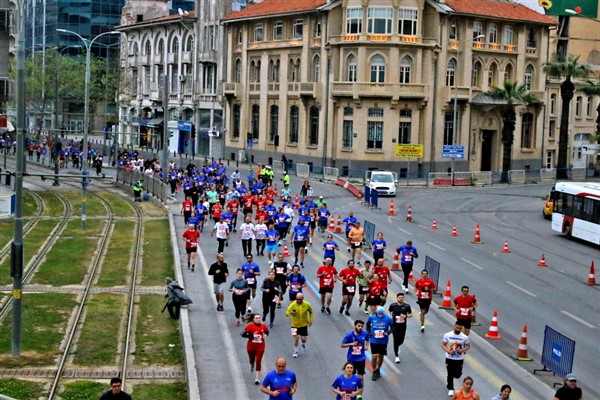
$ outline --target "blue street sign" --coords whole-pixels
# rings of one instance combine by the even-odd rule
[[[464,157],[464,146],[460,145],[444,145],[443,148],[442,153],[442,157],[445,158],[456,158],[463,159]]]

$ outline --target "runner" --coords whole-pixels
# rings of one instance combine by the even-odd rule
[[[373,274],[378,274],[380,279],[380,283],[382,287],[382,291],[381,298],[383,307],[386,304],[388,292],[388,284],[392,285],[392,276],[389,268],[384,265],[384,258],[379,258],[373,270]]]
[[[448,396],[454,396],[454,384],[453,379],[461,378],[464,359],[464,355],[470,348],[470,344],[469,337],[462,332],[462,327],[455,323],[453,330],[443,335],[441,347],[445,352],[445,363],[447,371],[447,382]]]
[[[289,225],[291,222],[291,218],[287,215],[282,207],[279,212],[275,217],[275,227],[277,231],[279,236],[279,240],[278,244],[281,246],[283,241],[286,237]]]
[[[279,300],[277,303],[277,308],[281,308],[281,303],[285,294],[287,288],[287,284],[286,279],[288,274],[291,273],[292,269],[291,265],[284,260],[284,256],[281,252],[277,256],[277,261],[274,261],[271,267],[275,274],[275,278],[280,284]]]
[[[356,265],[361,267],[361,262],[360,262],[362,254],[362,243],[364,239],[364,229],[361,227],[359,222],[356,222],[353,227],[348,233],[350,241],[351,246],[351,250],[352,260],[356,260]]]
[[[208,274],[213,276],[213,292],[215,296],[217,303],[217,311],[224,311],[224,289],[223,287],[226,282],[227,278],[229,274],[227,263],[224,262],[224,255],[220,252],[217,256],[217,261],[211,265],[209,269]]]
[[[182,204],[180,213],[183,214],[184,218],[184,222],[186,225],[193,209],[194,204],[189,196],[186,196]]]
[[[385,240],[384,241],[383,233],[379,232],[377,235],[376,239],[372,241],[371,246],[372,244],[374,264],[375,263],[376,264],[379,259],[384,258],[384,254],[387,244]]]
[[[367,321],[366,327],[369,334],[371,347],[373,371],[372,378],[375,381],[381,377],[380,369],[383,364],[385,355],[387,355],[387,346],[392,327],[393,321],[391,317],[385,313],[385,308],[381,306],[376,308],[376,313],[372,314]]]
[[[405,245],[398,247],[397,252],[400,257],[400,261],[404,276],[403,283],[402,287],[405,293],[409,293],[408,286],[408,282],[410,274],[413,268],[414,259],[418,258],[418,253],[416,248],[412,245],[412,241],[408,241]]]
[[[331,214],[329,210],[328,210],[325,202],[322,202],[319,206],[318,211],[317,209],[318,219],[318,230],[321,234],[322,238],[327,228],[329,218]]]
[[[336,400],[354,400],[362,398],[363,386],[362,380],[356,375],[354,373],[355,368],[351,362],[344,363],[343,369],[344,373],[335,379],[332,385],[332,391],[337,394]]]
[[[339,247],[337,243],[333,240],[333,235],[329,234],[327,236],[327,240],[324,244],[323,246],[324,254],[324,259],[330,258],[333,266],[335,263],[335,251],[339,251]]]
[[[241,269],[236,269],[236,279],[231,282],[230,285],[229,291],[232,292],[232,300],[234,305],[236,322],[236,326],[240,326],[240,318],[244,316],[246,311],[245,307],[248,295],[248,292],[250,289]]]
[[[272,328],[275,317],[275,309],[279,304],[280,295],[281,291],[280,282],[275,279],[275,273],[273,270],[269,270],[267,278],[266,277],[261,286],[262,296],[263,315],[263,319],[266,323],[266,318],[268,313],[270,316],[270,320],[269,327]]]
[[[187,230],[183,234],[182,236],[185,243],[187,258],[187,268],[194,272],[195,268],[195,263],[196,255],[198,244],[200,237],[200,233],[196,230],[195,225],[190,223]]]
[[[246,215],[245,221],[240,227],[239,237],[241,238],[242,246],[244,255],[252,255],[252,241],[255,235],[256,229],[255,225],[251,221],[251,217]]]
[[[382,306],[382,302],[383,288],[382,281],[377,273],[373,273],[372,279],[370,280],[369,287],[369,294],[367,298],[366,303],[370,308],[370,313],[372,314],[376,313],[377,307]]]
[[[368,309],[368,305],[365,300],[368,298],[369,292],[369,284],[371,279],[373,275],[371,268],[371,261],[365,260],[363,268],[359,269],[362,275],[358,280],[359,288],[359,301],[358,308],[361,309],[363,301],[365,301],[364,311],[365,315],[369,313]]]
[[[269,400],[292,400],[292,396],[296,393],[298,383],[294,372],[286,369],[286,362],[285,358],[281,357],[276,360],[276,369],[268,373],[265,377],[260,388],[261,392],[269,395]]]
[[[349,310],[351,306],[353,297],[354,297],[356,289],[356,279],[362,276],[360,271],[354,267],[354,261],[350,259],[347,263],[347,268],[344,269],[339,273],[338,278],[343,284],[342,289],[342,303],[339,312],[344,314],[344,308],[346,308],[345,315],[350,316]]]
[[[277,242],[280,237],[278,231],[274,229],[273,223],[268,223],[268,229],[265,234],[266,236],[266,246],[265,248],[267,252],[268,261],[270,262],[274,260],[277,249]]]
[[[480,400],[480,396],[477,392],[473,390],[473,380],[469,375],[463,379],[463,383],[462,388],[455,391],[452,397],[452,400]]]
[[[319,284],[319,292],[321,295],[321,312],[323,313],[326,311],[328,315],[331,315],[330,307],[331,303],[335,280],[337,279],[337,270],[332,264],[331,258],[325,258],[325,264],[320,267],[317,271],[316,277],[320,279]]]
[[[361,320],[356,320],[354,323],[354,330],[350,332],[343,338],[341,346],[343,348],[348,348],[347,357],[347,361],[352,363],[354,366],[357,374],[363,382],[364,379],[366,359],[366,355],[365,351],[369,350],[369,335],[364,329],[365,323]]]
[[[424,269],[421,273],[421,278],[415,282],[414,290],[417,297],[417,302],[420,308],[420,320],[421,326],[420,328],[421,332],[425,332],[425,316],[428,312],[431,304],[433,292],[434,292],[436,288],[435,283],[428,275],[428,271]]]
[[[292,271],[286,278],[286,283],[288,288],[289,294],[289,300],[293,301],[297,298],[297,294],[302,293],[303,288],[307,286],[307,282],[305,277],[300,272],[300,268],[297,264],[292,266]]]
[[[215,224],[211,233],[212,237],[216,231],[217,242],[218,240],[218,246],[217,253],[223,253],[225,245],[228,245],[228,240],[230,232],[228,225],[224,221],[222,217],[218,220],[220,221]]]
[[[208,218],[209,211],[208,210],[208,203],[206,199],[206,197],[203,197],[199,203],[195,206],[195,209],[196,215],[198,219],[198,223],[200,232],[203,232],[204,225]]]
[[[298,351],[298,343],[300,338],[302,343],[302,347],[306,352],[306,344],[308,333],[308,329],[312,324],[314,320],[314,312],[310,303],[304,300],[304,295],[301,293],[297,293],[296,300],[289,305],[286,311],[286,317],[291,317],[291,332],[293,339],[294,350],[293,357],[297,358],[299,354]]]
[[[252,318],[252,322],[247,325],[241,335],[243,337],[248,339],[246,347],[247,352],[250,364],[250,371],[255,373],[255,379],[254,384],[259,385],[260,384],[259,375],[260,375],[262,358],[265,350],[265,344],[266,338],[269,334],[269,330],[266,325],[262,323],[261,315],[255,314]]]
[[[249,313],[252,311],[251,306],[255,298],[257,285],[256,279],[260,274],[260,269],[258,265],[253,260],[252,255],[246,255],[246,262],[241,267],[242,271],[250,289],[250,292],[248,292],[247,301],[247,312]]]
[[[456,323],[463,326],[463,333],[468,336],[470,332],[473,314],[477,306],[477,302],[475,296],[469,294],[469,287],[465,285],[461,289],[461,295],[456,297],[454,300],[455,307],[457,320]]]
[[[294,245],[294,252],[295,260],[294,264],[298,264],[298,257],[300,254],[300,264],[301,268],[304,268],[305,251],[310,228],[306,225],[304,219],[299,219],[298,224],[294,228],[292,238]]]
[[[268,229],[267,225],[264,222],[264,218],[260,217],[255,227],[256,251],[258,256],[264,256],[264,252],[266,243],[266,233]]]
[[[393,329],[393,343],[395,359],[395,363],[400,363],[400,347],[404,342],[407,325],[407,318],[412,318],[412,310],[409,304],[404,303],[404,293],[397,293],[397,302],[390,304],[388,311],[394,322]]]

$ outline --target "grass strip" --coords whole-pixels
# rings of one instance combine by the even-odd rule
[[[44,385],[41,383],[29,381],[13,379],[0,379],[0,393],[18,400],[27,400],[39,398],[42,394]]]
[[[131,257],[131,253],[134,242],[135,226],[135,222],[127,220],[118,220],[115,223],[106,254],[102,266],[102,270],[97,285],[105,287],[118,286],[126,285],[129,268],[129,261]]]
[[[54,286],[59,286],[80,284],[83,282],[85,275],[97,246],[97,238],[80,237],[68,237],[59,239],[47,255],[43,263],[38,270],[32,280],[32,284],[50,284]]]
[[[164,277],[173,275],[173,256],[170,239],[169,225],[168,220],[152,220],[144,222],[143,271],[142,284],[148,286],[162,286],[164,283]]]
[[[133,208],[129,202],[122,197],[109,192],[96,192],[97,195],[110,203],[114,215],[118,217],[135,217],[136,215]]]
[[[76,305],[76,296],[71,294],[53,293],[42,293],[38,294],[24,294],[22,298],[22,356],[14,359],[11,354],[12,330],[12,320],[8,317],[0,327],[0,367],[5,368],[31,367],[51,365],[55,365],[55,359],[60,353],[59,347],[62,341],[73,309]]]
[[[52,192],[36,192],[43,199],[44,203],[44,211],[41,215],[48,217],[59,217],[63,216],[65,212],[63,202]]]
[[[92,196],[88,193],[86,204],[87,204],[86,211],[86,215],[89,217],[98,217],[107,216],[108,212],[101,200],[94,196]],[[62,193],[69,201],[73,207],[73,213],[76,215],[81,214],[82,196],[82,192],[72,191]]]
[[[169,316],[167,311],[160,313],[164,306],[165,302],[165,298],[161,295],[148,295],[140,295],[135,336],[135,359],[134,363],[139,366],[158,365],[181,365],[183,360],[178,321],[172,320]]]
[[[41,220],[36,224],[35,228],[25,235],[23,243],[24,243],[24,264],[25,266],[30,262],[32,257],[38,252],[40,247],[48,238],[53,229],[57,226],[58,222],[54,220]],[[13,282],[10,276],[10,257],[7,257],[0,265],[0,284],[3,285]]]
[[[0,222],[0,248],[2,248],[8,244],[13,238],[14,234],[14,219],[2,219]]]
[[[103,294],[95,294],[89,297],[86,303],[86,313],[84,322],[78,340],[73,362],[77,365],[96,367],[94,366],[116,366],[119,340],[119,321],[122,317],[126,306],[127,298],[127,294]],[[110,316],[110,323],[108,323],[107,316]]]
[[[182,381],[175,382],[164,384],[153,383],[149,384],[141,384],[135,385],[131,394],[133,399],[173,400],[187,400],[187,385]]]
[[[73,219],[75,220],[70,220],[67,224],[65,232],[62,236],[75,236],[84,235],[88,237],[100,237],[102,234],[102,230],[105,225],[105,221],[101,219],[86,219],[86,230],[81,229],[81,219]]]
[[[25,191],[23,194],[23,215],[24,217],[28,217],[32,216],[37,212],[38,208],[38,207],[37,203],[33,197],[29,192]]]
[[[83,400],[98,399],[105,392],[110,389],[108,382],[104,384],[99,382],[87,381],[72,381],[64,385],[64,391],[60,395],[61,400]],[[148,399],[152,399],[154,397],[148,397]]]

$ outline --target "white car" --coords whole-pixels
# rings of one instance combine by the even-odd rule
[[[367,186],[372,190],[377,190],[379,196],[391,196],[395,197],[396,193],[396,188],[398,181],[397,173],[389,171],[384,171],[375,170],[371,171],[366,171],[365,178],[365,186]]]

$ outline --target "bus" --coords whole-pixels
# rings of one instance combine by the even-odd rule
[[[600,244],[600,183],[580,182],[559,182],[555,184],[551,197],[553,201],[552,228],[555,231],[560,232],[569,238],[574,237],[591,243]]]

